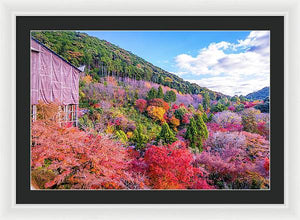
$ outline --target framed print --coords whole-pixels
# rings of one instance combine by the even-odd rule
[[[298,169],[300,165],[299,156],[299,96],[299,38],[300,7],[299,1],[287,0],[202,1],[197,0],[183,1],[139,1],[135,0],[93,1],[85,2],[77,0],[69,1],[39,1],[1,0],[0,5],[0,21],[2,30],[0,39],[1,87],[1,133],[0,157],[1,171],[0,192],[0,219],[7,219],[100,219],[193,219],[197,218],[214,219],[299,219],[299,196],[298,184],[300,180]],[[31,69],[31,53],[40,54],[45,51],[43,70],[43,78],[51,77],[53,83],[43,79],[44,84],[52,93],[54,85],[66,83],[66,98],[76,100],[76,92],[68,92],[77,81],[59,81],[46,71],[50,69],[50,73],[55,73],[56,69],[44,64],[53,63],[74,71],[66,72],[71,75],[82,71],[87,75],[80,76],[78,83],[78,100],[82,99],[82,87],[81,78],[88,75],[92,77],[90,84],[94,85],[96,76],[92,73],[86,74],[88,69],[95,70],[95,65],[103,65],[92,56],[93,63],[83,69],[81,63],[73,61],[83,57],[88,61],[91,48],[86,45],[95,42],[110,42],[94,50],[103,49],[105,45],[116,56],[100,61],[115,64],[124,51],[130,52],[129,61],[134,57],[143,59],[145,63],[150,64],[183,80],[232,97],[228,89],[231,85],[236,88],[238,78],[231,78],[230,85],[224,78],[224,73],[218,75],[215,67],[225,68],[226,58],[220,66],[220,55],[226,56],[228,62],[234,57],[239,59],[244,52],[245,58],[226,66],[227,72],[233,71],[237,65],[241,69],[251,71],[255,69],[255,74],[249,72],[249,77],[267,72],[263,56],[258,60],[253,55],[252,68],[242,68],[251,53],[259,50],[260,44],[251,49],[247,48],[246,40],[252,31],[269,31],[270,92],[269,107],[270,112],[269,165],[269,188],[253,189],[229,189],[230,185],[225,189],[207,189],[149,189],[105,189],[74,189],[75,184],[60,188],[67,183],[64,178],[61,183],[50,183],[60,172],[49,173],[46,168],[53,169],[53,160],[41,160],[43,169],[37,170],[31,163],[31,140],[38,146],[44,145],[37,136],[30,140],[33,124],[33,112],[31,106]],[[41,178],[44,188],[32,184],[31,174],[44,169],[50,181]],[[141,114],[136,105],[130,114],[136,112],[155,126],[162,126],[148,115],[148,100],[146,95],[147,107]],[[257,80],[251,82],[243,96],[265,87]],[[212,56],[198,56],[213,43],[218,45]],[[104,88],[115,86],[121,87],[122,80],[101,82]],[[74,39],[63,42],[55,32],[66,36],[70,32],[77,33]],[[200,72],[211,71],[210,74],[200,74],[193,78],[199,67],[208,61],[213,61]],[[207,35],[193,38],[189,35],[181,39],[179,34],[188,33],[200,34],[205,31]],[[115,119],[118,112],[114,111],[110,117],[99,118],[104,121]],[[165,118],[171,131],[178,137],[182,120],[176,132]],[[81,46],[77,36],[87,36],[82,39],[91,40]],[[146,69],[138,61],[133,72]],[[180,32],[177,36],[167,37],[165,35],[174,31]],[[120,97],[109,92],[111,102]],[[114,130],[112,141],[121,141]],[[209,169],[191,162],[190,167]],[[72,114],[74,108],[59,108]],[[64,139],[76,144],[83,143],[74,139]],[[225,86],[227,91],[218,91],[219,85]],[[31,47],[32,36],[36,41],[36,47]],[[65,43],[65,54],[58,50]],[[78,125],[81,115],[80,105],[77,117]],[[164,172],[177,171],[176,169],[163,169]],[[138,95],[147,88],[146,86],[138,90]],[[50,143],[60,140],[61,136],[57,136]],[[201,153],[209,150],[205,147],[206,139]],[[124,149],[135,150],[131,144]],[[69,124],[66,130],[70,131],[74,128]],[[143,32],[154,32],[151,37]],[[187,146],[193,155],[199,155]],[[221,143],[230,139],[218,139]],[[164,85],[157,83],[166,92]],[[55,132],[46,132],[52,137]],[[100,104],[92,101],[89,105]],[[246,75],[242,71],[236,75]],[[124,89],[126,93],[135,91]],[[114,151],[114,156],[122,154]],[[48,97],[46,88],[44,98]],[[58,163],[63,157],[55,159]],[[150,185],[145,181],[144,187]],[[210,186],[216,185],[206,181]],[[204,78],[215,78],[210,81]],[[122,129],[128,139],[127,132]],[[233,91],[243,91],[239,88]],[[123,102],[113,102],[117,105]],[[199,174],[198,179],[204,178]],[[154,35],[160,32],[161,36]],[[69,123],[64,120],[62,124]],[[245,90],[245,85],[240,84]]]
[[[17,16],[16,21],[17,121],[17,165],[16,204],[284,204],[284,199],[284,38],[284,16],[278,16],[82,16]]]

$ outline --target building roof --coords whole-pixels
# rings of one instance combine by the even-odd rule
[[[54,51],[52,50],[42,43],[35,38],[33,37],[31,37],[32,39],[33,40],[48,50],[53,53],[60,58],[65,62],[67,63],[81,72],[83,72],[81,69],[75,66],[64,58],[64,57],[61,56]],[[36,49],[32,48],[30,49],[34,50]]]

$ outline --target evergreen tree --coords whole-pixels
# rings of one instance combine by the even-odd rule
[[[200,136],[201,141],[200,145],[201,143],[201,149],[202,147],[202,142],[203,140],[208,138],[208,132],[207,127],[203,120],[202,116],[200,114],[196,114],[195,117],[196,124],[198,133]]]
[[[147,143],[148,139],[148,138],[144,133],[142,125],[138,124],[137,128],[135,129],[132,137],[132,141],[136,144],[136,148],[139,149],[140,149],[144,148],[146,143]]]
[[[161,140],[163,145],[168,144],[170,144],[176,141],[177,139],[167,123],[164,123],[162,126],[162,128],[160,133],[157,138],[157,142],[159,142]]]
[[[208,122],[212,121],[213,115],[214,114],[210,114],[209,119],[208,117]]]
[[[202,152],[203,141],[208,138],[208,131],[206,126],[200,114],[196,114],[194,117],[196,118],[190,118],[190,123],[187,129],[185,137],[187,139],[190,141],[190,147],[194,149],[198,149],[200,153],[201,152]]]
[[[225,110],[226,110],[226,106],[224,104],[218,103],[218,104],[212,107],[211,111],[214,112],[221,112]]]
[[[192,117],[190,120],[190,122],[185,135],[185,138],[189,140],[190,144],[189,146],[194,149],[196,149],[197,136],[198,132],[197,131],[196,122],[194,118]]]
[[[167,91],[164,96],[164,100],[169,103],[177,101],[176,100],[176,93],[174,91],[170,90],[171,91]]]
[[[206,111],[210,106],[210,98],[208,92],[204,92],[203,97],[203,106]]]
[[[128,140],[128,139],[125,133],[121,130],[117,131],[116,130],[116,135],[120,140],[123,144],[126,144]]]
[[[156,98],[157,98],[157,93],[158,93],[156,89],[155,88],[151,88],[147,94],[147,99],[150,100]]]
[[[204,112],[203,105],[201,104],[198,105],[198,110],[203,113]]]
[[[202,118],[205,123],[207,123],[209,120],[207,116],[206,112],[203,112],[202,114]]]
[[[164,94],[161,86],[159,86],[157,94],[157,98],[163,99],[164,98]]]

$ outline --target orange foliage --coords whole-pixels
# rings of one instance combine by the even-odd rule
[[[65,115],[64,112],[60,106],[57,102],[49,103],[50,104],[40,101],[39,102],[36,106],[37,108],[37,119],[40,120],[49,120],[57,122],[62,121]]]
[[[115,78],[111,76],[108,76],[106,79],[108,83],[112,85],[117,86],[117,82]]]
[[[145,87],[149,89],[152,88],[151,83],[147,81],[147,82],[144,83]]]
[[[161,123],[165,122],[164,115],[166,111],[163,107],[152,106],[148,106],[147,108],[147,112],[150,117],[155,120],[158,121],[163,122]]]
[[[170,120],[171,125],[176,129],[176,126],[177,128],[180,124],[180,120],[178,119],[173,115]]]
[[[149,106],[155,106],[164,108],[166,111],[170,108],[169,104],[163,100],[159,98],[154,98],[156,99],[151,99],[149,102]]]
[[[91,83],[93,79],[92,78],[90,75],[87,75],[83,77],[82,80],[84,83],[89,84]]]
[[[84,55],[80,52],[72,51],[68,51],[68,55],[69,54],[71,58],[79,58],[83,56]]]
[[[55,175],[51,180],[43,184],[40,188],[49,188],[62,189],[67,186],[72,189],[134,189],[141,188],[143,177],[135,173],[130,171],[130,164],[133,159],[127,150],[118,142],[111,140],[107,137],[103,136],[90,134],[73,127],[61,127],[57,123],[38,120],[32,123],[32,129],[31,165],[33,171],[42,168]]]

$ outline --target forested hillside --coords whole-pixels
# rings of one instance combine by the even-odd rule
[[[242,96],[227,97],[186,81],[155,66],[139,57],[108,42],[78,32],[36,32],[33,36],[76,66],[87,65],[86,73],[81,76],[79,82],[79,106],[77,106],[76,123],[68,121],[70,115],[57,102],[47,103],[40,102],[36,106],[36,119],[31,122],[31,182],[35,189],[128,189],[132,190],[153,189],[201,189],[205,190],[226,189],[270,189],[270,145],[269,141],[270,127],[269,100],[249,100]]]
[[[263,100],[267,97],[269,96],[269,91],[270,87],[265,87],[257,91],[250,93],[244,97],[248,98],[246,99],[256,100],[258,99]]]
[[[32,36],[66,59],[74,65],[77,66],[86,65],[86,72],[90,74],[93,78],[97,79],[102,76],[128,77],[133,79],[149,81],[173,88],[184,94],[199,94],[204,91],[208,91],[211,99],[213,100],[225,97],[223,94],[209,90],[196,84],[185,81],[181,78],[158,67],[135,55],[134,54],[104,40],[99,39],[80,32],[64,31],[45,31],[41,32],[32,32]]]

